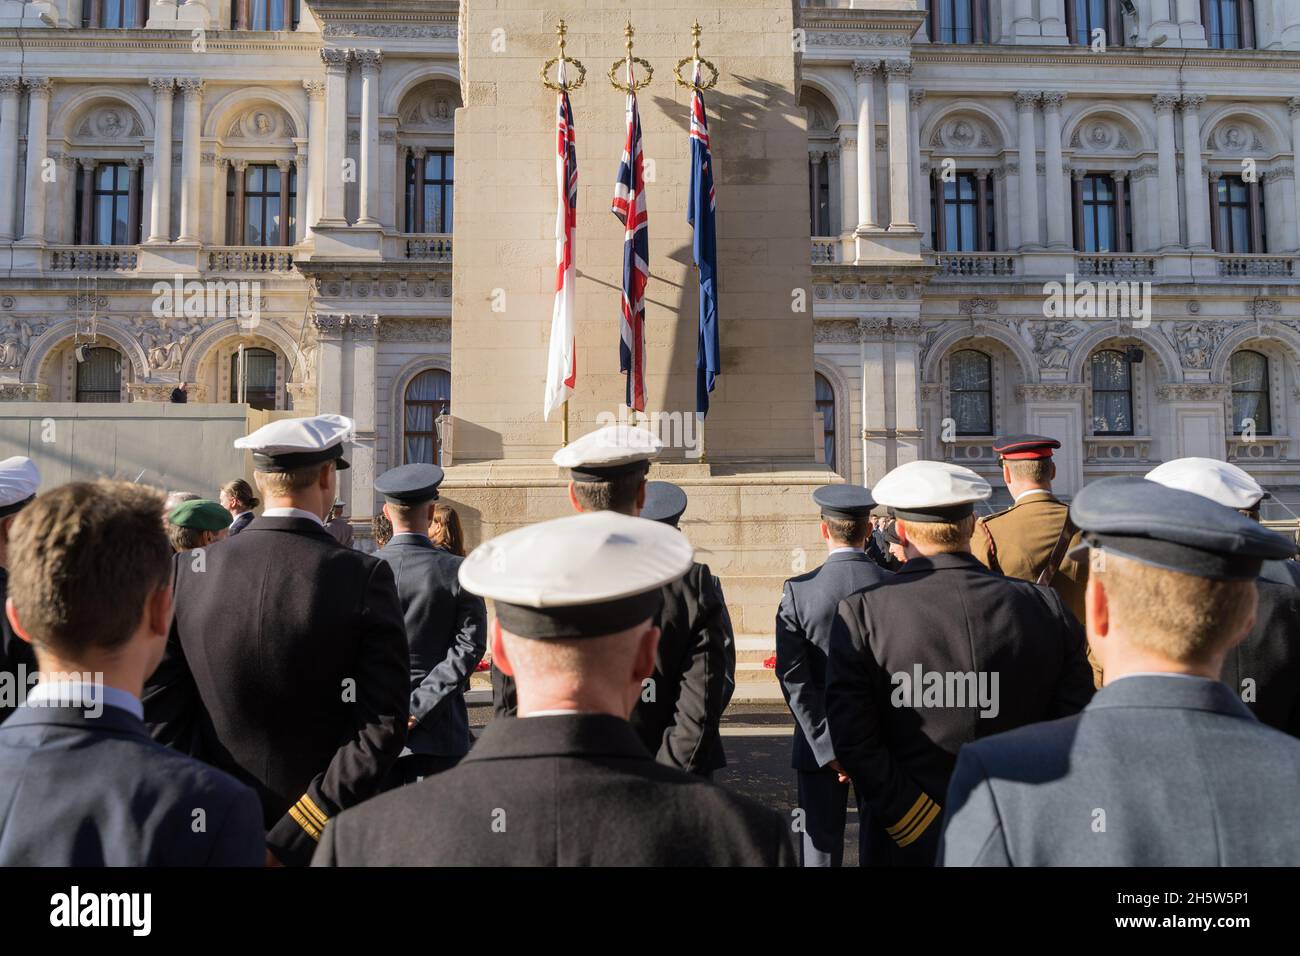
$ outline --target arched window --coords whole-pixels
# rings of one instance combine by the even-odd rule
[[[429,369],[418,374],[407,385],[404,396],[404,463],[440,463],[441,450],[436,421],[439,416],[449,411],[451,379],[448,371],[441,369]]]
[[[1091,358],[1092,386],[1093,434],[1130,435],[1134,434],[1131,366],[1126,351],[1110,349],[1096,352]]]
[[[966,349],[953,353],[949,361],[950,383],[950,407],[958,435],[990,435],[994,432],[992,410],[992,358],[984,352]]]
[[[105,347],[81,347],[79,357],[83,360],[76,362],[76,403],[118,403],[121,399],[122,356],[116,349]]]
[[[822,415],[823,431],[823,439],[826,464],[833,470],[837,470],[835,424],[836,412],[834,391],[829,381],[819,373],[815,373],[815,397],[817,411]]]
[[[241,377],[240,358],[241,353],[239,349],[231,355],[230,398],[231,403],[247,402],[252,408],[262,410],[275,410],[277,402],[277,362],[275,354],[266,348],[251,347],[242,349],[243,364]]]
[[[1233,434],[1242,434],[1248,421],[1254,422],[1254,433],[1260,435],[1271,435],[1271,407],[1269,391],[1269,366],[1266,356],[1256,351],[1242,350],[1231,355],[1231,386],[1233,405]]]

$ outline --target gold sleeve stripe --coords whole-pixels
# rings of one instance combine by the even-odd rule
[[[939,805],[932,802],[930,808],[908,835],[895,838],[899,847],[906,847],[920,837],[941,811]]]
[[[926,794],[922,793],[903,817],[895,824],[887,828],[887,833],[892,837],[896,838],[910,827],[932,801]]]
[[[307,815],[316,823],[318,827],[323,828],[328,820],[328,816],[322,812],[310,797],[304,794],[300,799],[298,804]]]
[[[321,833],[320,829],[304,816],[297,805],[289,809],[289,814],[294,821],[314,840],[319,842]]]

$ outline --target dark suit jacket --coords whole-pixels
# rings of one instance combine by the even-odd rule
[[[624,720],[605,715],[565,715],[492,721],[470,753],[453,769],[382,795],[330,822],[312,863],[327,866],[521,865],[526,866],[766,866],[795,864],[786,817],[703,780],[656,763]]]
[[[27,682],[27,678],[36,673],[37,667],[34,652],[30,644],[19,637],[13,631],[4,610],[4,603],[7,598],[8,570],[0,566],[0,682],[0,724],[4,721],[23,700],[31,686]]]
[[[842,602],[832,629],[826,705],[833,750],[879,821],[870,859],[884,863],[929,865],[935,859],[939,827],[936,823],[959,748],[969,741],[1030,723],[1075,713],[1087,704],[1093,693],[1092,674],[1084,653],[1084,632],[1054,590],[992,573],[969,554],[944,554],[907,561],[898,573]],[[924,695],[936,677],[951,694]],[[976,703],[981,688],[989,706]]]
[[[232,536],[241,532],[251,523],[254,518],[254,513],[251,511],[245,511],[236,516],[228,530],[228,535]]]
[[[1260,724],[1232,691],[1217,681],[1182,677],[1134,675],[1105,686],[1081,714],[977,741],[963,747],[949,788],[940,859],[944,865],[1021,866],[1300,866],[1300,741]]]
[[[263,866],[266,850],[261,809],[255,793],[226,774],[151,741],[144,725],[128,711],[105,705],[97,718],[76,707],[20,707],[0,729],[0,866]]]
[[[847,552],[831,553],[823,565],[812,571],[786,581],[775,624],[776,673],[786,700],[795,719],[792,765],[797,770],[814,771],[826,766],[835,756],[827,726],[825,703],[826,669],[832,627],[840,601],[862,589],[879,583],[892,574],[880,567],[866,552]]]
[[[696,562],[683,578],[663,587],[663,604],[657,623],[662,630],[651,680],[652,696],[643,692],[630,721],[645,746],[662,764],[695,773],[706,773],[727,766],[719,729],[721,716],[734,686],[735,653],[732,626],[720,586],[707,566]],[[517,704],[513,679],[493,667],[492,676],[495,716],[514,716]]]
[[[1259,721],[1300,738],[1300,563],[1292,561],[1270,561],[1264,563],[1257,584],[1259,598],[1255,626],[1242,642],[1227,655],[1220,678],[1242,698]]]
[[[434,545],[427,536],[399,533],[374,555],[392,566],[403,611],[410,658],[410,712],[418,722],[408,733],[408,752],[442,756],[462,756],[470,750],[471,740],[464,694],[470,678],[486,650],[486,613],[483,599],[461,589],[457,572],[464,559]]]
[[[191,551],[176,555],[175,616],[165,658],[145,689],[146,716],[155,738],[198,756],[254,787],[262,801],[269,846],[284,863],[307,863],[327,819],[373,794],[404,747],[409,699],[409,663],[401,607],[388,563],[339,545],[323,528],[306,518],[260,516],[240,535],[206,548],[202,567]]]

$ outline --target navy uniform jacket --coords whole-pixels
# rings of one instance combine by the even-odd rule
[[[1259,597],[1255,627],[1226,657],[1220,678],[1240,696],[1245,696],[1247,705],[1261,722],[1300,738],[1300,563],[1292,561],[1269,561],[1264,564],[1256,584]],[[1253,687],[1245,682],[1253,680]]]
[[[1084,651],[1084,632],[1054,590],[992,573],[967,552],[911,559],[894,576],[843,601],[832,629],[826,705],[833,750],[883,829],[875,835],[871,858],[886,864],[927,865],[934,862],[940,827],[936,824],[959,748],[970,741],[1031,723],[1078,712],[1093,695],[1093,678]],[[936,675],[953,689],[953,699],[923,697],[927,675]],[[991,706],[983,708],[972,700],[982,679]],[[914,681],[919,668],[922,680],[909,701],[903,694]],[[964,707],[954,698],[958,689],[967,695]]]
[[[409,663],[402,612],[389,564],[341,545],[315,521],[295,517],[259,517],[241,534],[204,549],[202,569],[192,551],[176,555],[175,613],[166,655],[145,689],[146,719],[155,738],[217,766],[252,786],[261,798],[269,848],[286,864],[307,864],[328,818],[374,794],[399,755],[405,742],[409,695]]]
[[[643,692],[630,719],[643,744],[661,764],[694,773],[707,773],[726,766],[719,728],[722,713],[734,687],[734,635],[721,588],[707,565],[696,562],[684,577],[663,587],[663,605],[656,623],[662,630],[652,674],[653,701]],[[517,705],[513,679],[493,668],[494,713],[498,716],[514,716]]]
[[[255,793],[225,773],[152,742],[143,723],[128,711],[104,704],[99,717],[89,716],[83,708],[42,706],[20,707],[0,729],[0,866],[263,866],[266,851],[261,808]]]
[[[792,765],[796,770],[815,771],[826,766],[835,756],[827,726],[825,702],[826,672],[832,626],[840,601],[858,591],[875,585],[892,576],[863,551],[843,551],[828,555],[827,560],[817,569],[786,581],[775,624],[776,673],[786,700],[795,719]]]
[[[963,748],[950,785],[940,856],[943,865],[1026,866],[1300,866],[1300,741],[1260,724],[1231,690],[1218,681],[1174,676],[1134,675],[1107,684],[1081,714],[977,741]]]
[[[701,779],[657,763],[625,721],[610,715],[588,714],[491,721],[472,750],[455,768],[379,796],[329,822],[312,864],[328,866],[789,866],[795,863],[788,822],[783,815]]]
[[[243,531],[254,518],[254,513],[251,511],[245,511],[236,516],[228,529],[228,535],[233,536]]]
[[[459,757],[470,751],[471,739],[464,693],[470,678],[486,650],[486,615],[484,599],[462,590],[457,577],[462,558],[434,545],[426,535],[397,533],[375,556],[391,565],[403,611],[410,659],[410,713],[418,722],[408,732],[406,747],[410,753]]]
[[[4,721],[22,701],[32,685],[27,683],[27,677],[36,673],[37,667],[34,652],[30,644],[15,634],[4,611],[4,603],[7,597],[8,570],[0,566],[0,681],[4,681],[4,685],[0,685],[0,723]]]

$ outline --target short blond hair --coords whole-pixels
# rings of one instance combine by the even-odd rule
[[[308,465],[286,472],[255,472],[254,477],[259,490],[267,497],[285,497],[309,487],[319,479],[322,468],[329,466],[332,462]]]
[[[1051,458],[1043,459],[1003,459],[1003,463],[1008,469],[1011,475],[1018,480],[1035,483],[1045,483],[1052,479],[1053,462]]]
[[[1203,664],[1226,649],[1239,636],[1255,613],[1258,595],[1254,581],[1217,581],[1147,565],[1106,552],[1104,562],[1094,562],[1091,571],[1103,588],[1113,623],[1132,644],[1173,661],[1186,664]]]
[[[924,522],[899,519],[895,522],[904,526],[906,538],[922,546],[950,551],[965,548],[974,531],[975,515],[971,514],[957,522]]]
[[[531,679],[557,679],[571,682],[574,686],[589,685],[609,680],[610,676],[630,667],[639,647],[638,637],[646,631],[644,625],[607,636],[570,639],[534,639],[524,638],[503,631],[506,654],[517,677],[527,681]]]

